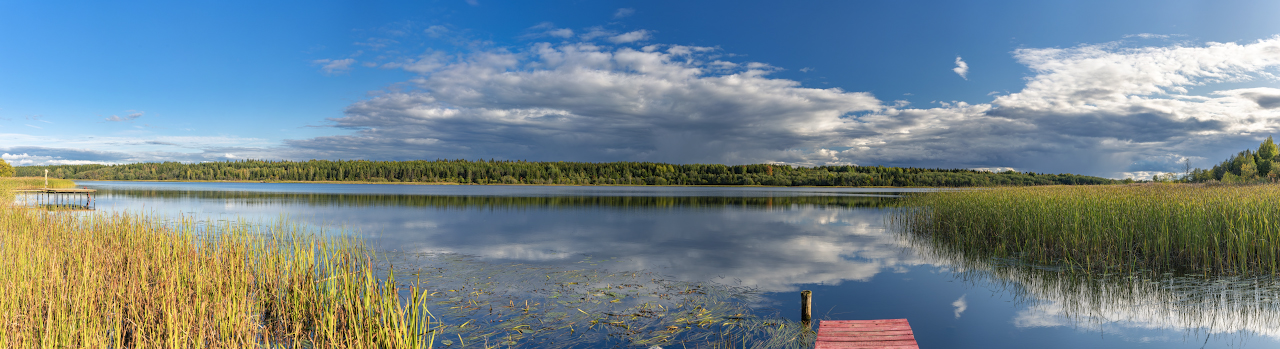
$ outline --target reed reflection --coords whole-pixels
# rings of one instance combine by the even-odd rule
[[[1227,341],[1243,343],[1254,335],[1280,339],[1280,279],[1273,276],[1246,277],[1232,276],[1181,275],[1145,272],[1103,273],[1046,266],[1031,265],[1014,260],[993,258],[989,255],[965,250],[928,237],[907,235],[910,244],[933,264],[948,266],[956,270],[959,278],[1002,291],[1025,304],[1012,321],[1015,326],[1023,328],[1042,327],[1068,327],[1120,336],[1137,341],[1176,340],[1180,335],[1226,337]],[[1152,338],[1150,330],[1170,331],[1171,338]]]

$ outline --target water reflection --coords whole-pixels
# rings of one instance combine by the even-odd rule
[[[1074,328],[1085,332],[1106,333],[1141,342],[1168,340],[1181,341],[1185,335],[1193,338],[1210,337],[1231,343],[1244,344],[1253,334],[1280,341],[1280,279],[1273,276],[1251,277],[1158,274],[1147,272],[1105,274],[1051,267],[1030,265],[1012,260],[999,260],[961,250],[921,237],[911,238],[914,247],[930,259],[929,263],[949,266],[956,269],[958,277],[976,284],[985,284],[1012,296],[1025,305],[1012,320],[1013,325],[1020,328],[1055,327]],[[1182,334],[1173,336],[1163,332],[1153,336],[1151,330]]]
[[[82,183],[98,190],[99,209],[141,211],[167,215],[190,214],[214,220],[241,219],[271,221],[282,216],[299,223],[362,234],[377,248],[395,251],[457,253],[486,261],[568,269],[579,268],[654,272],[673,279],[752,287],[792,305],[797,289],[821,287],[840,293],[823,293],[821,301],[860,316],[910,317],[923,346],[934,335],[935,343],[962,346],[993,338],[982,346],[1129,346],[1136,342],[1189,345],[1202,335],[1214,336],[1216,345],[1233,345],[1252,337],[1273,345],[1280,337],[1280,280],[1270,279],[1212,278],[1164,275],[1098,275],[1022,265],[971,254],[925,239],[901,234],[888,225],[893,208],[902,203],[893,192],[791,188],[482,187],[434,187],[381,185],[311,185]],[[1038,331],[1054,331],[1070,341],[1046,344]],[[1114,339],[1083,343],[1100,332],[1132,341],[1116,343]],[[883,305],[868,305],[867,298],[877,298]],[[949,282],[957,279],[970,281],[961,287]],[[959,327],[964,334],[945,335]]]
[[[99,195],[104,204],[126,204],[137,210],[182,206],[201,216],[271,219],[281,214],[312,225],[337,226],[366,235],[376,247],[400,251],[457,253],[499,260],[539,263],[574,263],[619,270],[654,270],[682,280],[706,280],[755,287],[763,291],[794,291],[798,284],[836,284],[849,280],[865,280],[882,271],[918,264],[923,262],[894,235],[885,231],[882,208],[894,205],[897,198],[882,193],[828,196],[570,196],[418,195],[246,192],[242,191],[187,191],[107,188]]]

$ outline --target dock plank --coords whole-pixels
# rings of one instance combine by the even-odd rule
[[[881,319],[877,320],[830,320],[820,321],[815,349],[918,349],[919,347],[909,323],[906,319]]]

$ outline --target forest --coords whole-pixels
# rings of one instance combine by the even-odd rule
[[[704,164],[675,164],[640,162],[589,163],[585,162],[543,162],[492,160],[379,161],[351,160],[270,161],[264,160],[191,163],[168,162],[113,165],[16,166],[17,176],[42,176],[47,169],[51,178],[91,180],[232,181],[286,181],[401,182],[479,184],[637,185],[755,185],[778,186],[900,186],[955,187],[1072,184],[1111,184],[1117,181],[1098,177],[1069,174],[1042,174],[1015,171],[993,172],[963,169],[935,169],[874,166],[833,166],[799,167],[769,164],[739,165]]]
[[[1200,183],[1212,182],[1236,184],[1275,182],[1280,176],[1280,150],[1270,136],[1261,143],[1256,151],[1248,149],[1240,152],[1207,170],[1198,168],[1189,170],[1182,181]]]

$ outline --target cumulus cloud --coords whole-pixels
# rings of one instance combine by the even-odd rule
[[[459,51],[429,51],[415,56],[379,61],[381,66],[416,73],[412,79],[349,105],[330,125],[350,132],[341,135],[289,140],[279,148],[220,145],[200,146],[200,153],[271,158],[391,159],[480,158],[585,161],[654,161],[684,163],[781,163],[797,165],[850,164],[960,168],[1016,169],[1039,172],[1069,172],[1122,178],[1127,175],[1183,171],[1183,159],[1192,158],[1202,167],[1257,142],[1280,129],[1280,88],[1274,88],[1280,63],[1280,36],[1244,43],[1216,43],[1131,47],[1121,41],[1064,48],[1022,48],[1011,54],[1031,71],[1022,89],[996,94],[982,103],[947,101],[920,108],[900,101],[884,102],[865,92],[805,87],[795,81],[771,75],[783,69],[761,62],[737,61],[717,48],[653,43],[637,48],[632,44],[656,40],[649,30],[620,33],[598,26],[579,32],[546,25],[530,31],[559,39],[559,43],[535,42],[520,47],[470,46]],[[355,60],[316,60],[332,72],[346,71]],[[957,56],[955,73],[967,78],[967,63]]]
[[[350,70],[352,64],[356,62],[353,58],[347,58],[345,59],[322,59],[314,60],[313,64],[321,66],[321,70],[326,74],[331,75],[344,73]]]
[[[817,141],[840,137],[839,126],[854,123],[847,115],[881,108],[878,100],[868,94],[831,89],[802,88],[795,81],[769,78],[766,65],[756,65],[712,73],[701,53],[710,49],[677,46],[648,52],[627,48],[608,48],[585,43],[557,45],[539,43],[522,52],[495,51],[478,53],[414,80],[421,91],[389,93],[348,106],[345,117],[333,119],[337,127],[356,130],[356,134],[289,141],[289,145],[339,158],[374,156],[400,158],[471,157],[497,153],[509,158],[603,161],[623,159],[686,162],[760,162],[780,159],[799,160],[806,155],[793,151],[797,148],[819,149]]]
[[[868,93],[803,87],[798,82],[769,76],[780,69],[761,62],[729,62],[717,48],[654,44],[639,49],[598,45],[590,40],[603,37],[618,42],[652,39],[646,30],[617,35],[597,26],[578,36],[581,42],[536,43],[522,49],[504,48],[472,52],[437,62],[412,81],[416,90],[391,91],[350,105],[333,126],[353,130],[351,134],[287,141],[289,146],[317,157],[414,159],[495,157],[538,160],[707,162],[722,163],[856,164],[1005,169],[1092,174],[1119,178],[1132,173],[1181,169],[1180,158],[1214,159],[1255,143],[1277,128],[1280,115],[1280,88],[1211,89],[1218,84],[1277,79],[1271,73],[1280,63],[1280,37],[1249,43],[1209,43],[1205,45],[1127,48],[1111,43],[1064,48],[1020,49],[1012,54],[1033,71],[1022,91],[995,95],[990,103],[941,102],[932,108],[912,108],[906,102],[884,103]],[[967,64],[958,56],[956,73],[967,78]],[[1225,149],[1220,155],[1205,149]]]
[[[956,67],[952,69],[953,71],[967,81],[967,76],[969,69],[968,64],[962,60],[961,56],[957,56],[955,60]]]

